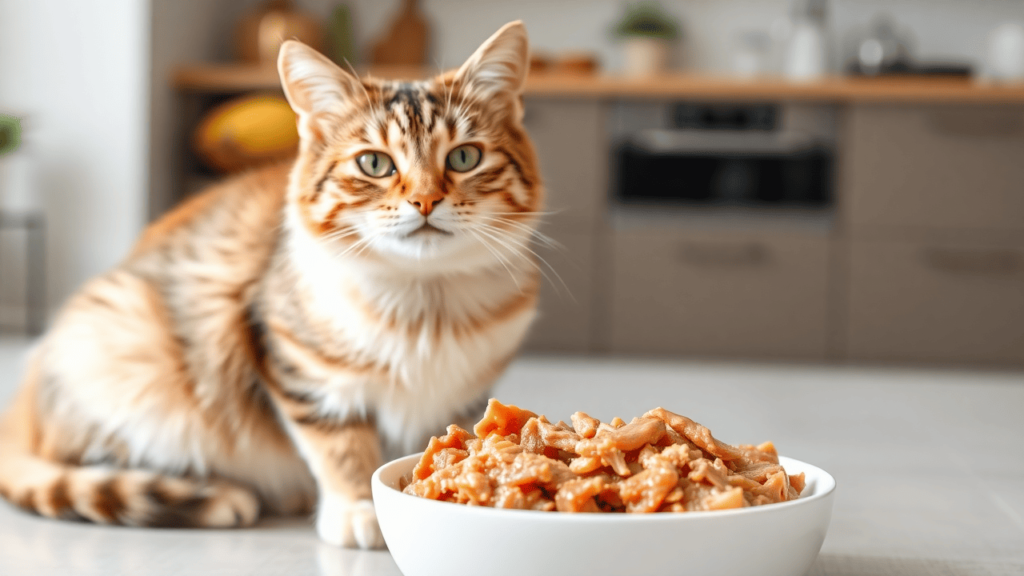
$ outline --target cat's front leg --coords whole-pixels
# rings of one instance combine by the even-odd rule
[[[370,482],[371,475],[381,464],[380,442],[375,427],[367,423],[349,424],[327,431],[324,438],[316,440],[323,443],[308,460],[319,459],[318,471],[314,471],[319,487],[319,497],[316,516],[316,527],[320,538],[329,544],[367,549],[384,548],[384,540],[379,527],[372,500]]]
[[[329,544],[353,548],[371,549],[384,547],[384,540],[379,528],[372,500],[370,480],[373,473],[382,463],[380,441],[375,425],[371,422],[355,418],[340,419],[320,413],[315,399],[304,395],[282,395],[276,395],[294,441],[314,476],[318,487],[318,500],[316,516],[316,528],[321,539]]]

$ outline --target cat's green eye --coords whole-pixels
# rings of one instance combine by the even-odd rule
[[[379,178],[391,175],[396,171],[392,160],[388,155],[378,152],[367,152],[358,156],[356,160],[358,165],[363,172],[370,177]]]
[[[476,167],[480,162],[482,154],[480,149],[471,145],[462,145],[452,150],[447,157],[447,162],[449,169],[458,172],[466,172]]]

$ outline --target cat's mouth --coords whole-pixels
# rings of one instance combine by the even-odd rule
[[[444,230],[425,222],[424,224],[415,230],[407,234],[405,237],[410,238],[420,236],[432,236],[439,235],[450,236],[454,234],[450,231]]]

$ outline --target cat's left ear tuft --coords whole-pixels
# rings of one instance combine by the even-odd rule
[[[360,94],[359,80],[340,68],[329,59],[307,45],[294,40],[288,40],[282,44],[278,58],[278,69],[283,90],[290,105],[300,116],[308,116],[322,112],[331,112]]]
[[[529,48],[527,32],[521,20],[506,24],[481,45],[456,73],[455,80],[463,86],[464,93],[471,94],[475,100],[484,101],[503,96],[509,96],[518,101],[524,87],[529,67]]]

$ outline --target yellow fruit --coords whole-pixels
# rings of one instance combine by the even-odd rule
[[[238,98],[217,106],[206,115],[195,132],[195,146],[202,159],[213,167],[226,172],[231,172],[255,165],[292,156],[297,150],[299,140],[294,113],[284,98],[276,95],[261,94]]]

